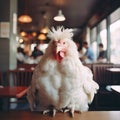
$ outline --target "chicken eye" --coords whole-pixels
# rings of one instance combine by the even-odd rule
[[[64,45],[67,43],[63,42]]]

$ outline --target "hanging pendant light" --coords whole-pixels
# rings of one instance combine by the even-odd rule
[[[43,24],[40,31],[42,33],[47,34],[49,30],[48,26],[48,22],[47,11],[41,11],[41,13],[43,17]]]
[[[50,29],[46,26],[41,29],[41,33],[47,34],[49,30]]]
[[[41,40],[46,40],[46,35],[42,33],[41,32],[38,36],[38,39]]]
[[[25,9],[24,14],[19,17],[18,20],[19,22],[24,23],[28,23],[32,22],[32,18],[27,14],[27,4],[28,6],[27,0],[25,2]]]
[[[19,22],[24,23],[28,23],[32,22],[32,18],[28,15],[24,15],[26,14],[22,15],[18,18],[18,20]]]
[[[65,21],[66,18],[65,17],[62,12],[62,10],[59,10],[58,13],[58,15],[54,17],[54,20],[57,21]]]
[[[57,4],[59,8],[58,7],[58,12],[57,17],[56,15],[53,19],[56,21],[65,21],[66,19],[63,13],[62,12],[61,8],[64,4],[63,0],[57,0]]]

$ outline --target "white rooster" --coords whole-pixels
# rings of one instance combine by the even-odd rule
[[[48,112],[53,111],[53,115],[54,117],[57,110],[62,110],[66,111],[69,110],[72,116],[73,118],[74,116],[74,111],[78,111],[80,112],[87,111],[88,109],[88,104],[92,102],[94,95],[97,91],[99,88],[98,84],[94,81],[93,80],[93,76],[91,70],[83,65],[80,60],[78,54],[77,47],[73,40],[72,41],[73,32],[72,34],[72,29],[65,29],[62,27],[58,27],[57,29],[53,28],[52,29],[49,33],[48,36],[51,40],[45,53],[37,66],[34,71],[31,84],[28,90],[27,98],[29,102],[31,111],[38,110],[43,111],[44,114]]]

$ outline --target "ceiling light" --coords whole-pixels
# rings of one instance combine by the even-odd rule
[[[39,34],[38,39],[41,40],[45,40],[46,38],[45,34],[41,34],[43,33]]]
[[[18,19],[19,22],[24,23],[28,23],[32,22],[32,18],[30,16],[26,15],[21,15]]]
[[[32,36],[35,37],[37,36],[37,33],[36,32],[32,32]]]
[[[47,26],[41,29],[41,31],[42,33],[47,34],[49,30],[49,28]]]
[[[57,21],[65,21],[66,18],[65,17],[62,12],[62,10],[59,10],[58,13],[58,15],[54,17],[54,20]]]
[[[24,41],[21,37],[19,40],[19,43],[23,43]]]
[[[28,5],[27,7],[28,3],[27,2],[29,1],[25,0],[24,3],[25,1],[24,6],[24,12],[18,19],[19,22],[24,23],[28,23],[32,22],[32,18],[27,14],[28,12],[27,13],[28,9]]]
[[[19,33],[21,34],[20,35],[23,37],[27,35],[27,33],[23,31]]]

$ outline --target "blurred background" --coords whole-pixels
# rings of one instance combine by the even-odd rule
[[[95,58],[94,62],[81,61],[92,70],[94,76],[94,80],[100,85],[100,89],[91,108],[95,110],[120,110],[120,94],[114,92],[110,90],[108,85],[116,84],[114,85],[120,85],[120,69],[117,69],[117,72],[111,72],[106,69],[111,68],[120,68],[120,0],[0,0],[0,85],[7,85],[7,71],[12,69],[13,70],[20,69],[27,71],[31,70],[33,71],[35,66],[37,65],[50,41],[47,36],[48,30],[52,27],[62,26],[65,28],[69,28],[73,29],[73,41],[76,43],[80,57],[80,60],[82,60],[81,56],[84,55],[87,49],[83,48],[83,42],[87,41],[88,45],[93,51]],[[101,42],[103,45],[103,49],[106,53],[105,61],[98,61],[98,57],[100,52],[99,45]],[[16,71],[20,73],[22,71]],[[0,101],[0,107],[2,104]]]
[[[27,56],[31,56],[35,46],[39,45],[39,49],[44,53],[49,41],[47,37],[48,30],[52,27],[60,26],[64,26],[66,28],[72,28],[74,32],[73,39],[80,49],[82,49],[82,45],[83,41],[87,41],[93,49],[97,61],[98,52],[99,54],[99,50],[98,43],[104,43],[104,48],[107,52],[107,62],[119,63],[120,59],[119,53],[120,53],[119,45],[120,19],[120,1],[118,0],[76,0],[75,1],[71,0],[43,0],[45,1],[39,0],[36,1],[32,0],[5,0],[7,1],[2,0],[0,6],[0,10],[3,11],[0,16],[1,30],[0,40],[1,44],[0,43],[1,65],[2,69],[6,69],[9,65],[9,61],[4,61],[4,57],[6,58],[10,57],[10,67],[15,67],[17,60],[11,60],[16,58],[16,54],[17,48],[21,47]],[[10,43],[10,54],[8,49],[6,53],[4,50],[8,48]],[[5,42],[4,39],[9,39],[10,41]],[[5,29],[4,26],[8,26],[8,30]],[[7,64],[6,68],[2,63]],[[5,31],[7,35],[3,35],[4,31]],[[15,45],[14,49],[13,50],[12,45]],[[56,21],[55,17],[59,17]],[[3,46],[7,46],[4,49]],[[26,18],[26,16],[29,17],[30,18]]]

